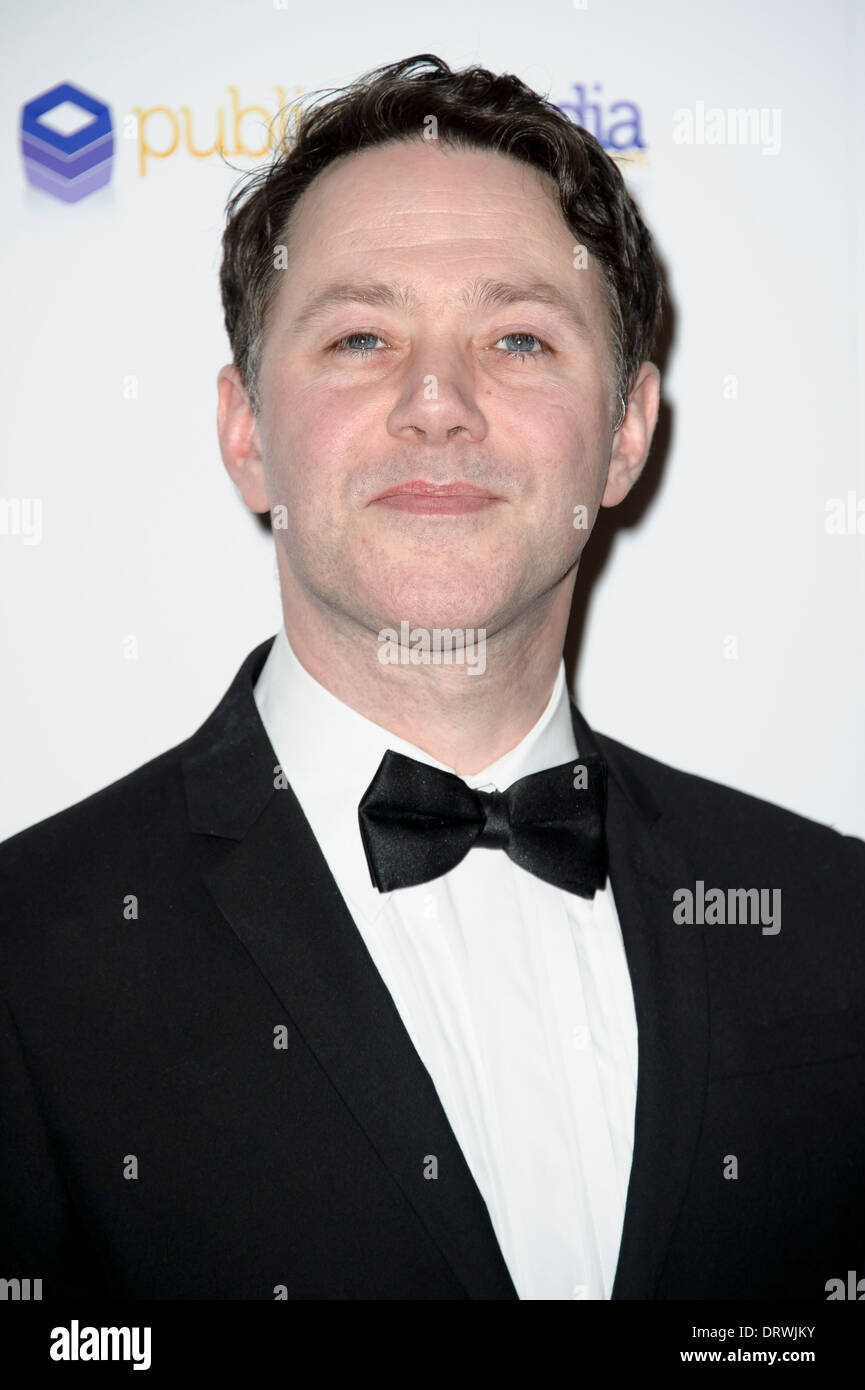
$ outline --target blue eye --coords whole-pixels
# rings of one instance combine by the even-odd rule
[[[329,350],[333,353],[347,352],[363,360],[376,354],[376,349],[363,347],[359,348],[350,346],[353,339],[368,339],[384,342],[380,335],[366,331],[357,331],[344,336],[335,342]],[[524,347],[506,351],[505,355],[514,360],[522,362],[531,357],[538,357],[548,352],[547,346],[537,335],[527,332],[512,332],[502,336],[497,342],[519,339],[527,340],[538,345],[538,350],[527,351]]]
[[[527,332],[512,332],[502,336],[498,341],[501,342],[510,339],[528,339],[540,345],[540,351],[527,352],[523,349],[509,350],[505,353],[508,357],[516,360],[523,361],[528,357],[536,357],[544,354],[547,350],[546,346],[538,336]]]
[[[374,350],[366,348],[354,348],[347,346],[352,340],[358,338],[376,339],[383,341],[379,336],[371,332],[359,331],[344,336],[331,347],[330,352],[348,352],[358,357],[365,358],[374,354]]]

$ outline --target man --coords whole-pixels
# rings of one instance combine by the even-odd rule
[[[294,143],[230,205],[221,282],[234,361],[219,373],[218,429],[223,461],[249,509],[272,517],[285,629],[249,654],[218,708],[186,743],[3,846],[2,1274],[43,1279],[44,1298],[111,1293],[134,1299],[528,1299],[825,1298],[827,1281],[865,1267],[862,909],[865,844],[768,804],[665,766],[592,730],[567,697],[561,651],[581,554],[601,506],[617,506],[641,476],[659,412],[659,371],[650,359],[662,297],[650,238],[616,168],[593,139],[514,78],[450,69],[429,55],[382,69],[303,117]]]

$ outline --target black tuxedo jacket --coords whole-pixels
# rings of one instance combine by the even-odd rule
[[[274,786],[276,758],[254,705],[253,688],[272,638],[249,654],[217,709],[191,738],[121,780],[0,845],[2,1005],[0,1056],[0,1278],[42,1278],[44,1298],[108,1296],[135,1299],[516,1299],[485,1205],[432,1085],[291,790]],[[610,874],[631,974],[640,1037],[635,1146],[613,1299],[825,1299],[827,1280],[865,1274],[865,1031],[863,1024],[865,843],[723,786],[669,768],[592,730],[572,708],[580,751],[600,750],[607,762]],[[781,931],[764,935],[760,925],[676,925],[673,893],[696,884],[782,890]]]

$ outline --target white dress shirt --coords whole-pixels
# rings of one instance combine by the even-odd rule
[[[281,629],[253,691],[265,730],[352,916],[434,1086],[491,1218],[493,1228],[520,1300],[609,1299],[615,1277],[632,1155],[637,1069],[637,1027],[630,978],[610,882],[591,901],[552,886],[515,865],[501,849],[475,848],[450,872],[424,884],[380,894],[371,881],[359,830],[358,805],[388,748],[437,767],[447,766],[359,714],[322,687],[299,662]],[[486,769],[463,779],[471,788],[504,790],[517,779],[578,758],[562,662],[547,708],[519,745]]]

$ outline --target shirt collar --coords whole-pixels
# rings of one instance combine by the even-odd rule
[[[379,892],[371,882],[358,824],[358,806],[388,748],[451,773],[455,770],[353,710],[309,675],[294,653],[283,626],[277,635],[254,688],[255,703],[282,770],[296,795],[342,893],[351,907],[373,921],[392,894]],[[462,778],[471,789],[504,790],[518,779],[577,758],[578,754],[562,660],[545,710],[518,745],[484,769]]]

